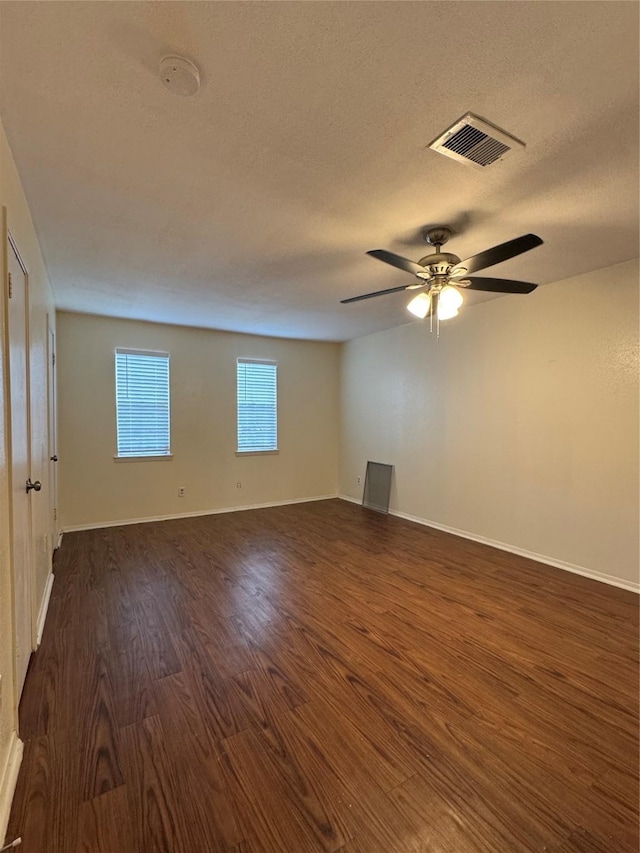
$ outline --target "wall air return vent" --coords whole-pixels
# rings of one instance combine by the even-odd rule
[[[483,168],[503,159],[514,150],[524,149],[524,143],[475,115],[468,113],[437,137],[428,147],[450,158],[477,168]]]

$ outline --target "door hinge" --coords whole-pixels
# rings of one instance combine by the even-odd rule
[[[53,513],[53,517],[55,522],[57,519],[57,508],[54,508]]]
[[[10,271],[8,274],[8,297],[12,299],[12,276]]]
[[[55,366],[55,353],[52,353],[52,365]]]

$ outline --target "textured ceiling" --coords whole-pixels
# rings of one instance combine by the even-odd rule
[[[78,311],[274,335],[341,340],[408,321],[403,293],[342,307],[339,299],[412,281],[408,275],[365,256],[366,249],[385,248],[418,260],[426,251],[419,235],[425,225],[452,224],[458,233],[447,248],[462,257],[530,231],[541,235],[546,245],[486,273],[545,283],[626,260],[638,254],[638,4],[630,2],[52,2],[0,2],[1,113],[39,235],[59,307]],[[461,165],[425,148],[438,133],[468,110],[481,115],[528,143],[525,151],[481,172]],[[158,60],[168,52],[189,56],[201,67],[203,88],[187,100],[168,93],[158,79]],[[467,294],[469,304],[483,295]]]

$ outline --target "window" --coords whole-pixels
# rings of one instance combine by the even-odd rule
[[[169,354],[116,349],[116,383],[117,457],[170,456]]]
[[[238,452],[261,452],[277,450],[277,364],[272,362],[238,359],[237,364],[237,414]]]

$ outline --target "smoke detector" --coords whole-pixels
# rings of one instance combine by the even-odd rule
[[[185,96],[192,96],[200,89],[200,75],[197,66],[189,60],[178,56],[167,56],[160,61],[160,78],[164,87],[176,95]]]
[[[503,159],[511,152],[524,149],[525,143],[474,114],[468,113],[437,137],[428,147],[446,156],[479,169],[483,168]]]

